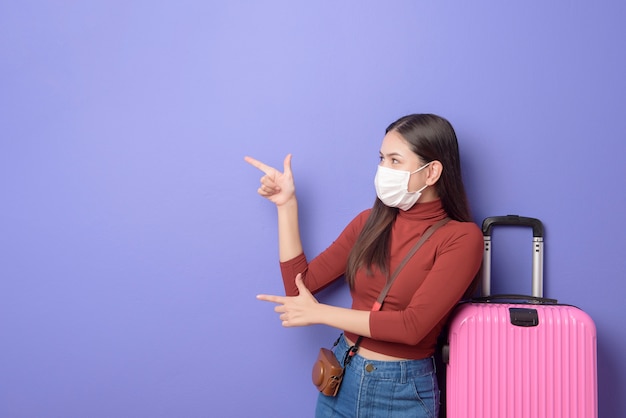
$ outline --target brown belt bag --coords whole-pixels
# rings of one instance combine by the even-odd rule
[[[355,343],[354,346],[350,347],[344,358],[343,367],[339,362],[332,351],[327,348],[321,348],[312,369],[312,379],[313,383],[321,393],[327,396],[336,396],[341,385],[345,368],[356,353],[363,337],[359,337]],[[373,306],[372,310],[377,311],[381,309],[383,301],[397,275],[407,262],[430,236],[440,227],[446,224],[451,219],[445,218],[430,227],[422,236],[401,262],[387,282]],[[338,338],[334,345],[338,343]]]

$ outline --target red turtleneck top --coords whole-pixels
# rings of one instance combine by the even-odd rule
[[[450,312],[461,298],[480,268],[483,249],[482,233],[476,224],[469,222],[458,222],[453,220],[437,230],[408,262],[400,272],[385,299],[381,311],[371,312],[369,325],[372,338],[363,338],[361,346],[386,355],[410,359],[421,359],[431,356],[434,352],[437,338]],[[294,279],[298,273],[302,273],[305,285],[313,294],[344,275],[349,253],[357,239],[370,212],[369,208],[356,216],[330,246],[310,262],[301,254],[290,260],[280,263],[286,294],[291,296],[299,294]],[[400,210],[392,228],[389,269],[392,273],[422,234],[432,225],[447,216],[439,200],[431,202],[418,203],[406,212]],[[356,273],[354,288],[351,292],[353,310],[370,310],[385,284],[387,277],[376,270],[370,276],[362,269]],[[357,340],[357,335],[346,332],[346,336],[353,341]]]

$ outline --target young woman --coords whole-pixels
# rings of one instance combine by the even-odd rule
[[[258,299],[275,303],[283,326],[290,327],[323,324],[344,331],[334,350],[341,363],[346,352],[362,336],[357,353],[346,367],[342,385],[336,397],[319,396],[316,411],[317,417],[438,417],[439,395],[433,357],[437,338],[450,312],[462,297],[476,276],[482,260],[483,242],[481,230],[471,220],[461,173],[457,139],[453,128],[447,120],[432,114],[415,114],[400,118],[387,128],[380,150],[380,161],[375,178],[377,197],[373,207],[357,215],[327,249],[310,261],[304,256],[299,231],[297,202],[291,168],[291,155],[285,157],[283,173],[250,157],[246,161],[264,172],[258,193],[275,204],[278,212],[279,256],[282,275],[287,296],[259,295]],[[410,259],[397,275],[380,311],[372,311],[372,307],[389,277],[416,242],[430,226],[447,217],[451,220],[435,232]],[[344,275],[352,295],[352,307],[348,309],[318,303],[313,294]]]

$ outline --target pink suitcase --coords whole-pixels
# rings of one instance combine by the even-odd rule
[[[443,354],[446,365],[446,409],[448,418],[593,418],[598,416],[596,357],[596,330],[592,319],[580,309],[569,305],[557,304],[556,300],[543,298],[543,224],[537,219],[510,215],[488,218],[483,222],[484,254],[482,281],[482,297],[459,305],[449,321],[448,345]],[[494,225],[520,225],[533,227],[533,275],[532,296],[504,295],[490,296],[491,278],[491,230]]]

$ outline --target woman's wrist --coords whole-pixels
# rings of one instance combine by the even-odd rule
[[[280,203],[276,203],[277,208],[279,209],[284,208],[284,209],[297,208],[297,200],[295,194],[289,198],[284,202]]]

